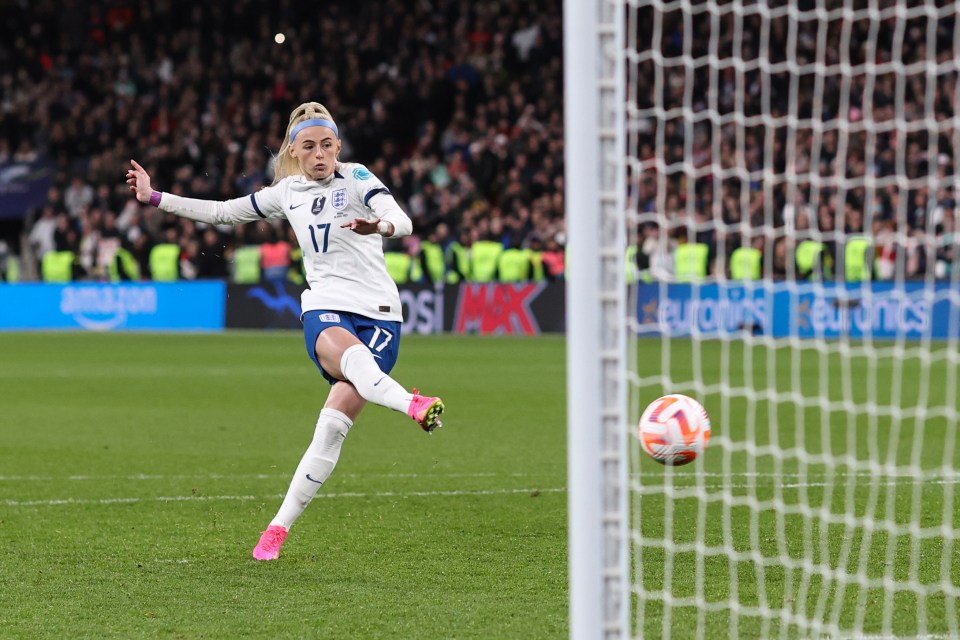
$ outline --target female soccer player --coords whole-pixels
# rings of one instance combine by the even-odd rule
[[[408,414],[428,434],[441,425],[440,416],[445,407],[440,398],[410,393],[388,375],[397,360],[402,316],[398,289],[386,270],[380,236],[399,237],[411,234],[412,222],[380,180],[360,164],[338,162],[341,145],[337,126],[325,106],[311,101],[294,108],[277,158],[274,184],[248,196],[226,201],[192,199],[153,190],[148,173],[133,159],[126,180],[139,201],[196,221],[214,225],[231,224],[285,217],[293,228],[301,248],[309,288],[302,293],[302,319],[307,353],[332,386],[318,420],[314,437],[298,467],[281,507],[252,552],[256,560],[275,560],[289,529],[330,475],[338,459],[345,436],[368,401]]]

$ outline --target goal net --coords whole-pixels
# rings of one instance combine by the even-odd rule
[[[688,467],[662,467],[644,454],[635,438],[602,437],[596,480],[605,486],[600,542],[627,546],[621,575],[604,554],[600,632],[608,637],[717,638],[960,638],[960,491],[960,449],[957,445],[960,312],[960,250],[955,207],[960,180],[960,8],[948,0],[873,0],[715,1],[596,0],[599,71],[581,85],[597,103],[598,166],[602,167],[594,213],[607,221],[605,171],[625,175],[620,214],[626,237],[609,232],[597,242],[598,282],[603,283],[605,257],[619,249],[625,257],[624,353],[625,407],[621,415],[615,394],[601,400],[600,416],[622,416],[622,430],[632,433],[645,406],[664,393],[684,393],[700,401],[711,415],[713,431],[706,453]],[[617,121],[604,110],[611,86],[622,86],[624,122],[620,160],[606,156],[601,134]],[[571,607],[576,617],[576,493],[571,474]],[[616,536],[616,500],[623,489],[628,533]],[[587,300],[569,286],[570,323]],[[571,279],[589,256],[580,252],[571,262]],[[592,303],[605,309],[601,283]]]

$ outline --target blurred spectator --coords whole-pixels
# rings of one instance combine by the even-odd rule
[[[83,181],[82,177],[75,175],[71,180],[70,185],[64,190],[64,204],[69,214],[75,218],[79,216],[82,209],[92,204],[94,199],[95,193],[93,187]]]
[[[960,264],[958,260],[960,249],[960,238],[956,231],[956,217],[952,208],[944,214],[938,246],[936,252],[936,268],[935,275],[939,278],[947,278],[956,273]]]
[[[193,238],[186,240],[186,245],[180,255],[179,260],[179,269],[180,277],[190,280],[197,279],[199,275],[200,259],[200,247],[198,242]]]
[[[565,254],[556,238],[551,237],[546,242],[542,257],[546,277],[551,280],[563,279],[565,272]]]
[[[282,282],[286,280],[290,267],[291,245],[286,240],[279,237],[277,229],[268,223],[262,222],[258,226],[263,241],[260,246],[261,256],[261,270],[263,279],[272,282]]]
[[[225,246],[217,230],[213,227],[208,226],[203,233],[196,264],[197,272],[196,277],[200,279],[221,279],[226,278],[228,274],[227,263],[225,257]]]
[[[42,208],[39,219],[36,220],[29,234],[29,240],[33,248],[34,255],[39,265],[46,253],[56,250],[55,236],[57,225],[54,209],[50,204]]]
[[[79,237],[70,218],[64,211],[56,216],[56,225],[53,236],[55,248],[56,251],[68,251],[77,253],[79,249]]]
[[[109,276],[109,266],[114,260],[121,245],[121,235],[116,226],[116,213],[108,211],[102,216],[102,224],[99,233],[99,239],[97,244],[95,272],[98,278],[106,280]]]
[[[878,279],[887,280],[893,279],[896,275],[897,261],[899,250],[896,240],[895,225],[892,220],[883,220],[876,223],[874,231],[875,243],[876,275]]]

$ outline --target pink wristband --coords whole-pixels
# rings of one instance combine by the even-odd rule
[[[161,202],[162,192],[157,191],[153,191],[150,197],[149,204],[153,206],[159,206],[160,202]]]

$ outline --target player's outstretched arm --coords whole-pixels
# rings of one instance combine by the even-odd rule
[[[269,187],[249,196],[223,201],[217,201],[188,198],[169,193],[162,193],[153,189],[149,174],[136,160],[131,160],[132,168],[127,170],[126,181],[140,203],[155,205],[165,211],[200,222],[217,225],[226,224],[237,224],[279,216],[283,212],[275,191]]]

